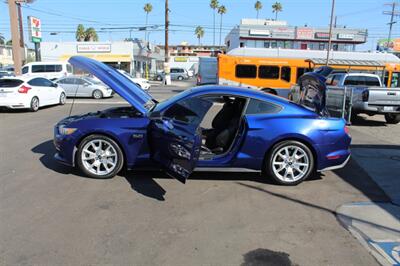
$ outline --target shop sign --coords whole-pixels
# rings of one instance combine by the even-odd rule
[[[95,53],[107,53],[111,52],[111,44],[77,44],[77,52],[80,53],[94,52]]]
[[[262,30],[254,29],[250,29],[249,31],[249,35],[264,36],[270,36],[271,34],[270,30]]]
[[[297,28],[296,33],[296,39],[313,39],[313,30],[309,28]]]
[[[280,27],[280,28],[273,29],[272,34],[273,37],[282,38],[288,38],[292,37],[293,39],[294,31],[292,29],[284,27]]]
[[[41,24],[41,20],[35,17],[29,16],[28,17],[28,25],[29,39],[34,43],[39,43],[42,41]]]
[[[337,37],[337,39],[350,40],[354,39],[354,34],[338,34]]]
[[[316,39],[329,39],[329,33],[327,32],[316,32],[314,36],[315,36]]]
[[[175,57],[174,60],[174,62],[187,62],[188,61],[188,57]]]

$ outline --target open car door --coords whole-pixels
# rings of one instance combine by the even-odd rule
[[[326,92],[327,88],[325,83],[327,78],[319,72],[310,72],[305,74],[300,77],[298,83],[300,87],[300,94],[299,103],[308,109],[313,111],[322,116],[328,115],[328,112],[326,108]]]
[[[196,166],[200,154],[202,142],[202,132],[200,124],[208,110],[212,106],[211,102],[201,98],[189,98],[173,104],[164,112],[153,117],[151,117],[151,121],[149,127],[149,140],[150,152],[152,159],[158,162],[165,168],[167,173],[181,182],[185,183],[187,179],[193,171]]]

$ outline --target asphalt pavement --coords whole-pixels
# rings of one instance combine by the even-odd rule
[[[67,105],[44,108],[35,113],[16,111],[0,113],[0,176],[1,180],[0,201],[0,265],[92,265],[97,264],[130,265],[266,265],[273,262],[277,265],[376,265],[377,261],[336,219],[336,208],[350,202],[391,201],[386,194],[360,165],[354,159],[342,170],[321,174],[295,187],[274,186],[267,178],[253,172],[196,172],[184,185],[160,172],[145,172],[125,171],[113,179],[99,180],[84,177],[77,171],[54,161],[53,156],[55,152],[52,142],[54,124],[70,113],[71,105],[70,99]],[[362,125],[352,127],[353,140],[360,145],[396,145],[389,140],[398,132],[398,126],[388,126],[374,118]],[[77,99],[72,110],[72,115],[102,109],[121,104],[122,99],[115,97],[98,103],[88,99]],[[170,97],[186,86],[158,87],[151,88],[151,93],[161,100]]]

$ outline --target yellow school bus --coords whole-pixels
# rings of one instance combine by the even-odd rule
[[[249,48],[238,48],[233,50],[226,54],[220,54],[218,57],[218,83],[221,85],[239,86],[258,89],[285,97],[287,96],[291,87],[296,84],[298,78],[306,72],[311,71],[315,68],[324,65],[326,60],[326,51],[299,50],[285,49]],[[328,64],[337,71],[358,72],[367,72],[380,75],[386,86],[391,87],[398,87],[400,74],[400,59],[391,54],[351,52],[341,52],[333,51]]]

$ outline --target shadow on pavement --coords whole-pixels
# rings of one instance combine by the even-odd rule
[[[357,117],[355,120],[354,117],[351,121],[351,125],[357,126],[374,127],[387,127],[387,126],[386,122],[382,121],[370,120],[367,119],[369,118],[365,118],[363,117],[357,116]]]
[[[297,264],[293,264],[289,258],[289,254],[282,252],[278,252],[266,249],[264,249],[258,248],[260,249],[253,250],[243,255],[244,261],[241,265],[242,266],[290,266],[295,265]]]
[[[54,155],[56,152],[56,150],[53,144],[53,140],[48,140],[32,148],[31,150],[33,153],[37,153],[42,155],[39,160],[43,165],[44,166],[49,169],[58,173],[66,175],[69,174],[74,174],[79,176],[84,177],[81,173],[73,168],[62,164],[58,162],[54,159]]]
[[[325,212],[329,213],[336,216],[336,211],[328,208],[304,201],[299,199],[293,198],[289,196],[283,195],[275,192],[269,191],[267,189],[260,187],[240,182],[235,182],[239,185],[253,189],[282,199],[297,203],[306,207],[307,207],[319,210]],[[394,232],[395,233],[400,233],[400,231],[394,228],[386,227],[382,226],[378,224],[372,223],[368,221],[360,219],[358,219],[355,217],[347,216],[347,218],[350,218],[356,221],[358,221],[375,226],[379,228]]]

